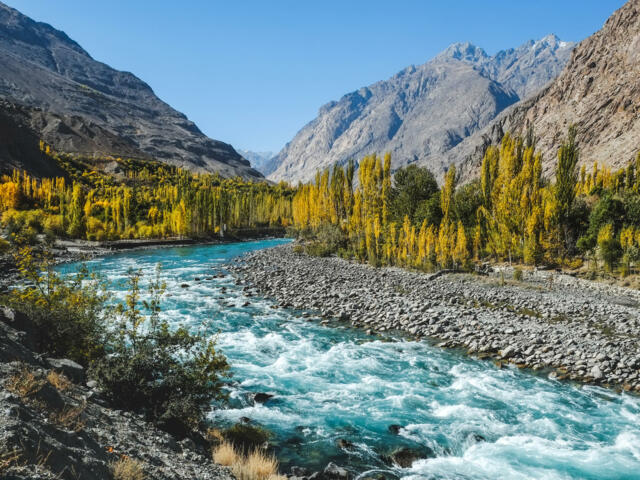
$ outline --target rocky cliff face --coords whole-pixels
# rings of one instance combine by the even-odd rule
[[[64,359],[46,359],[32,350],[34,326],[26,316],[0,306],[0,478],[15,480],[72,480],[81,479],[110,480],[114,479],[113,465],[126,458],[143,470],[145,478],[161,480],[177,480],[191,478],[218,480],[235,480],[227,468],[211,463],[209,450],[204,442],[197,444],[189,438],[180,440],[158,429],[139,415],[111,408],[92,382],[88,382],[83,368],[74,362]],[[143,478],[139,475],[127,477],[121,476],[115,478]]]
[[[458,162],[465,178],[469,178],[475,174],[487,144],[498,141],[504,132],[523,133],[529,127],[533,127],[539,149],[543,155],[545,173],[550,174],[555,166],[558,149],[570,125],[574,124],[577,128],[581,162],[587,164],[596,162],[615,168],[623,167],[633,160],[640,149],[640,0],[630,0],[610,17],[601,30],[578,44],[562,74],[538,95],[507,110],[485,128],[443,156],[439,162]]]
[[[395,167],[414,162],[426,162],[435,173],[442,173],[448,164],[443,162],[444,154],[472,134],[485,126],[507,107],[538,90],[556,76],[566,62],[573,44],[561,42],[553,35],[536,42],[529,42],[518,48],[500,52],[494,56],[487,55],[485,51],[469,43],[454,44],[432,60],[418,67],[411,66],[388,80],[377,83],[346,95],[337,102],[329,103],[321,108],[318,117],[305,126],[296,136],[273,160],[278,166],[268,177],[273,180],[309,181],[317,170],[369,154],[391,152]]]
[[[133,149],[142,156],[150,157],[196,171],[219,172],[226,177],[238,175],[248,178],[262,178],[229,144],[207,138],[188,118],[159,99],[148,85],[130,73],[118,71],[94,59],[64,33],[46,24],[34,21],[0,2],[0,97],[12,103],[42,110],[46,114],[75,119],[77,134],[84,124],[89,130],[102,129],[106,134],[102,142],[95,142],[88,132],[82,140],[70,139],[68,130],[43,121],[41,134],[58,150],[74,153],[106,155],[130,155]]]

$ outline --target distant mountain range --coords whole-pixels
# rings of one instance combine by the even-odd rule
[[[410,66],[389,79],[360,89],[322,107],[317,117],[304,127],[297,134],[274,159],[276,169],[267,177],[273,180],[306,181],[312,179],[317,170],[352,159],[358,160],[367,154],[391,152],[394,168],[410,163],[419,162],[427,165],[440,176],[449,166],[438,161],[442,155],[485,126],[506,108],[537,92],[559,74],[568,60],[574,44],[560,41],[556,36],[550,35],[540,40],[528,42],[518,48],[506,50],[490,57],[483,49],[469,43],[454,44],[430,61],[420,66]]]
[[[274,170],[275,166],[272,160],[276,156],[276,152],[268,151],[264,151],[258,152],[240,149],[237,149],[238,153],[248,160],[253,168],[257,170],[265,176],[269,174]]]
[[[208,138],[183,114],[175,110],[158,98],[148,85],[130,73],[118,71],[93,59],[84,49],[65,34],[44,23],[36,22],[4,4],[0,3],[0,118],[7,128],[27,129],[30,135],[42,139],[59,151],[88,155],[131,156],[155,159],[201,172],[218,172],[225,176],[240,176],[259,180],[263,176],[228,144]],[[46,165],[46,159],[17,155],[19,144],[28,150],[28,145],[22,145],[25,137],[13,146],[0,148],[0,169],[6,170],[19,163],[37,173],[45,173],[55,167]]]

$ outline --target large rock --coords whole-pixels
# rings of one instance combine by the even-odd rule
[[[417,449],[405,447],[399,447],[392,452],[388,457],[391,462],[396,465],[403,468],[410,468],[415,461],[422,459],[434,457],[435,455],[433,451],[427,447],[423,449]]]
[[[72,381],[77,384],[84,384],[86,381],[86,374],[84,368],[74,361],[67,359],[61,359],[47,358],[46,360],[49,366],[56,371],[63,374]]]
[[[349,480],[350,476],[347,470],[339,466],[332,462],[330,462],[324,469],[322,477],[328,480]]]

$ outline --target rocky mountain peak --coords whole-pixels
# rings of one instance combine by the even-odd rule
[[[452,59],[464,61],[472,63],[480,63],[490,58],[484,49],[476,46],[469,42],[453,43],[435,58],[438,59]]]
[[[503,132],[522,133],[531,126],[537,138],[537,146],[543,156],[543,165],[547,174],[551,174],[556,162],[558,148],[570,125],[576,125],[581,162],[589,165],[595,162],[614,168],[624,167],[635,158],[640,148],[640,0],[630,0],[607,20],[602,29],[578,44],[573,51],[570,60],[559,76],[546,88],[536,95],[504,112],[482,130],[473,135],[438,160],[443,163],[458,162],[466,177],[474,177],[486,144],[499,140]]]
[[[273,180],[307,181],[313,178],[317,170],[375,153],[392,152],[394,167],[414,162],[426,162],[439,176],[449,165],[428,159],[440,158],[466,138],[485,126],[507,107],[537,92],[559,73],[569,57],[573,44],[562,42],[553,34],[535,42],[528,42],[515,49],[505,50],[491,57],[481,48],[469,42],[453,44],[429,62],[419,66],[409,66],[387,80],[378,82],[345,95],[338,101],[331,102],[320,108],[318,116],[303,128],[268,165],[271,171],[267,177]]]

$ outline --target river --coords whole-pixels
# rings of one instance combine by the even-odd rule
[[[230,426],[244,416],[274,432],[272,443],[285,471],[292,465],[304,466],[316,471],[332,461],[365,478],[382,474],[388,478],[448,479],[640,479],[640,399],[601,388],[564,383],[514,368],[499,369],[490,362],[470,358],[461,353],[443,350],[424,341],[414,341],[400,337],[375,338],[343,325],[322,325],[304,313],[275,308],[271,300],[247,296],[225,268],[225,264],[245,252],[280,244],[284,239],[229,244],[150,249],[116,254],[91,260],[87,266],[105,277],[118,298],[124,298],[128,269],[142,269],[149,280],[157,263],[162,264],[162,275],[167,284],[162,313],[174,326],[182,325],[217,336],[218,349],[228,357],[233,369],[229,408],[211,411],[212,421]],[[403,446],[419,450],[432,457],[414,462],[410,468],[390,467],[383,459],[390,451]],[[264,404],[254,404],[250,394],[263,391],[275,396]],[[62,265],[63,272],[77,269],[77,264]],[[391,425],[403,426],[397,434],[388,430]]]

